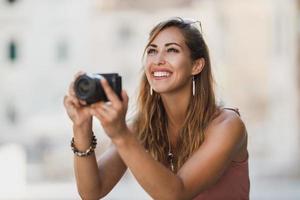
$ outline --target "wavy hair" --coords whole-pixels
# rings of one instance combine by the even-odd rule
[[[198,74],[194,76],[196,89],[195,96],[193,96],[187,109],[187,113],[177,141],[176,151],[177,153],[174,162],[176,172],[201,145],[205,139],[204,130],[220,110],[215,99],[214,86],[214,82],[212,74],[208,48],[204,40],[200,29],[195,26],[195,23],[200,23],[197,21],[186,20],[177,17],[159,23],[151,30],[148,42],[144,51],[144,56],[147,47],[161,31],[169,27],[177,27],[184,36],[185,42],[189,49],[192,62],[202,57],[205,61],[205,65],[202,71]],[[134,125],[137,136],[141,143],[152,156],[169,168],[168,157],[169,144],[168,135],[168,119],[159,93],[154,92],[153,95],[150,95],[150,86],[145,74],[143,71],[137,102],[137,111]]]

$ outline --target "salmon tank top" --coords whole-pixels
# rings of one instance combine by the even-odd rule
[[[228,167],[218,181],[207,189],[201,193],[195,198],[192,200],[249,200],[250,185],[248,161],[249,155],[245,160],[240,162],[232,161]],[[225,109],[232,110],[236,112],[240,116],[238,109],[228,108],[223,108]]]

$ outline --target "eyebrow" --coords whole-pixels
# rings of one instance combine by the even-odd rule
[[[176,45],[180,47],[181,48],[183,47],[177,43],[173,42],[169,43],[166,43],[165,46],[167,47],[171,45]],[[149,46],[156,48],[159,47],[155,44],[150,44]]]

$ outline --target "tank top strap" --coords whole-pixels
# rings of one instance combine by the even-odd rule
[[[236,108],[224,107],[223,109],[231,110],[238,114],[240,116],[241,116],[238,108]]]

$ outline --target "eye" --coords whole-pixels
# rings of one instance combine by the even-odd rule
[[[166,50],[168,51],[166,52],[171,52],[178,53],[180,51],[174,48],[170,48]]]
[[[147,50],[147,54],[149,55],[154,54],[157,52],[156,49],[151,48]]]

